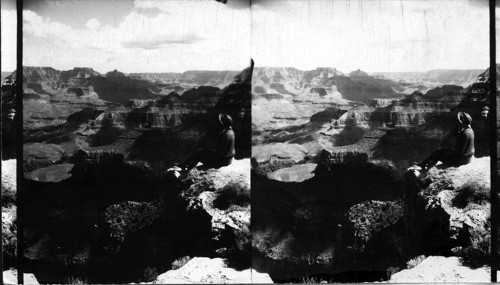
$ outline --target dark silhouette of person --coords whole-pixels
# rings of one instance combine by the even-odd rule
[[[1,87],[1,131],[2,149],[1,153],[2,159],[10,159],[15,158],[16,144],[16,121],[20,119],[16,115],[16,87],[17,83],[10,75],[3,80]]]
[[[423,169],[429,168],[435,165],[439,161],[450,166],[458,166],[470,163],[475,151],[474,146],[474,133],[471,126],[472,119],[470,115],[464,112],[458,112],[457,117],[457,130],[455,131],[456,143],[455,148],[440,148],[435,151],[425,160],[417,165]]]
[[[235,155],[235,134],[231,127],[232,119],[228,114],[218,114],[215,119],[211,123],[210,128],[206,134],[202,138],[197,151],[179,167],[185,170],[193,169],[200,161],[206,168],[219,168],[225,166],[230,165]]]
[[[477,124],[476,131],[476,157],[482,157],[490,155],[490,140],[489,142],[490,134],[490,126],[491,116],[489,116],[489,106],[484,106],[481,111],[481,115],[479,119],[479,123]]]

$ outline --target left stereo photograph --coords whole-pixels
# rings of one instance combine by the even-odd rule
[[[23,60],[22,81],[7,76],[7,81],[23,85],[23,108],[23,124],[23,141],[15,144],[23,147],[23,175],[18,193],[24,198],[18,210],[23,229],[20,238],[24,282],[79,284],[92,283],[201,283],[241,283],[272,282],[267,276],[251,270],[250,191],[251,114],[251,83],[253,63],[250,57],[250,3],[246,1],[221,2],[212,0],[196,1],[34,1],[23,0]],[[15,199],[4,199],[2,206],[14,204]],[[16,242],[14,237],[11,251],[14,259]],[[4,271],[16,263],[7,264],[4,257]],[[2,38],[4,10],[2,5]]]

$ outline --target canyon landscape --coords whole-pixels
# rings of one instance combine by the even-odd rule
[[[256,270],[268,273],[274,282],[372,282],[376,281],[399,282],[429,282],[478,280],[488,281],[488,269],[490,234],[489,198],[490,186],[489,128],[487,119],[481,117],[482,108],[489,105],[489,68],[479,73],[475,70],[428,72],[435,75],[430,86],[416,77],[414,81],[393,80],[398,73],[391,74],[391,78],[358,70],[345,75],[333,68],[319,68],[305,72],[294,68],[277,68],[255,67],[252,88],[252,209],[253,265]],[[410,167],[426,158],[435,148],[454,145],[452,132],[458,111],[465,111],[472,116],[476,153],[470,165],[451,167],[441,164],[426,170]],[[454,75],[448,82],[460,82],[467,87],[448,84],[437,86],[432,85],[450,73]],[[441,265],[441,271],[458,272],[461,266],[471,271],[443,276],[432,268]],[[474,79],[468,78],[471,73],[477,74]]]
[[[191,277],[236,282],[268,282],[267,275],[251,272],[250,201],[250,88],[253,66],[239,72],[187,72],[166,83],[158,82],[165,74],[128,75],[115,71],[102,75],[89,68],[75,68],[66,72],[46,67],[27,67],[23,68],[24,96],[24,151],[23,164],[26,201],[24,226],[25,272],[33,273],[39,283],[62,283],[80,279],[85,282],[110,283],[148,282],[176,283],[200,265],[207,268],[206,275]],[[169,169],[187,159],[196,149],[197,144],[207,130],[211,116],[220,113],[229,114],[233,119],[236,155],[233,164],[220,168],[195,168],[177,177]]]
[[[2,202],[2,260],[3,284],[74,284],[171,284],[444,283],[489,282],[500,273],[500,263],[492,259],[495,220],[492,216],[491,182],[496,157],[491,157],[495,110],[497,145],[500,149],[500,106],[493,106],[492,77],[499,85],[500,64],[490,69],[488,1],[451,0],[433,1],[208,0],[194,1],[93,1],[23,0],[21,12],[12,0],[2,0],[2,125]],[[14,47],[17,16],[22,16],[22,61],[16,65]]]

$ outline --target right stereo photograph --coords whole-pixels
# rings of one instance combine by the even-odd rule
[[[255,64],[252,81],[252,260],[254,269],[269,274],[274,283],[395,282],[491,282],[491,169],[490,153],[492,126],[490,75],[490,22],[488,1],[254,1],[252,5],[252,54]]]

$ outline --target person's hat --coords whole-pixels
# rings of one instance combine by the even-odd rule
[[[489,111],[489,107],[488,106],[484,106],[482,109],[482,111]]]
[[[228,127],[226,126],[231,126],[231,125],[233,121],[231,117],[227,114],[222,113],[220,114],[219,115],[219,121],[221,124],[222,125]]]
[[[457,115],[457,118],[460,123],[464,125],[468,125],[472,122],[472,118],[471,117],[468,113],[460,111]]]

